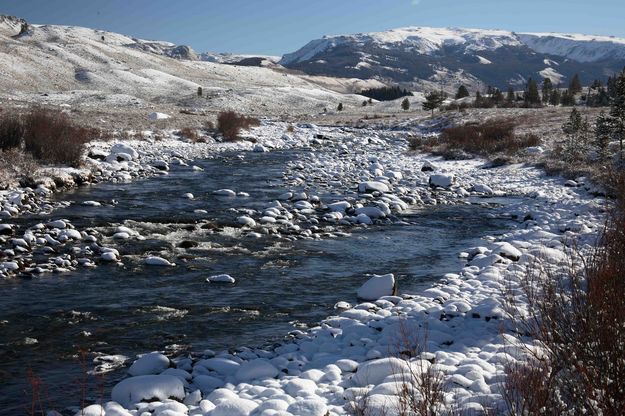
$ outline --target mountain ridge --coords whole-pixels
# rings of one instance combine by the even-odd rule
[[[516,32],[497,29],[441,28],[412,26],[378,32],[326,36],[311,41],[295,52],[284,55],[279,63],[285,67],[316,75],[376,78],[398,83],[417,85],[427,82],[440,82],[441,74],[446,73],[443,77],[470,84],[481,83],[500,87],[524,84],[529,77],[548,78],[557,83],[570,78],[577,72],[589,83],[596,78],[603,78],[625,66],[625,39],[607,36],[557,33]]]

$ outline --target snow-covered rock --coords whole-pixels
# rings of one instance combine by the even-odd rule
[[[363,193],[368,192],[372,192],[376,191],[382,193],[389,192],[389,188],[388,185],[382,182],[374,181],[368,181],[364,182],[361,182],[358,187],[359,192]]]
[[[276,367],[264,359],[258,359],[242,363],[235,375],[238,380],[242,382],[258,379],[274,378],[278,375],[279,371]]]
[[[148,256],[144,261],[145,264],[151,266],[174,266],[176,265],[172,263],[166,259],[156,256]]]
[[[144,355],[135,361],[128,370],[128,374],[132,376],[151,375],[160,374],[169,367],[170,363],[169,359],[163,354],[157,352],[153,352]]]
[[[432,187],[450,188],[455,182],[455,178],[454,175],[438,174],[434,174],[429,177],[428,184]]]
[[[167,114],[158,112],[153,112],[148,115],[148,120],[153,121],[169,119],[171,116]]]
[[[207,278],[207,282],[212,283],[235,283],[236,280],[234,278],[227,274],[220,274],[218,275],[214,275]]]
[[[166,375],[144,375],[125,379],[113,387],[111,395],[112,400],[129,409],[135,404],[144,401],[157,399],[163,401],[172,398],[180,400],[184,399],[185,395],[183,382],[177,377]]]
[[[376,300],[384,296],[394,295],[395,286],[395,279],[393,274],[387,274],[385,275],[375,275],[368,280],[358,289],[357,294],[358,298],[365,300]]]

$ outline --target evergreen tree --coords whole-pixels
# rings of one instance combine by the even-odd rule
[[[591,85],[590,88],[596,90],[600,89],[603,85],[601,81],[597,79],[595,79]]]
[[[596,94],[589,94],[586,102],[588,106],[593,107],[600,107],[609,106],[610,102],[610,99],[606,90],[602,85],[596,89]]]
[[[431,111],[434,116],[434,110],[440,107],[443,102],[445,98],[444,93],[436,91],[432,91],[425,96],[426,101],[422,104],[422,108],[427,111]]]
[[[589,128],[587,120],[582,119],[582,117],[577,108],[573,108],[570,114],[568,121],[563,124],[562,129],[566,136],[568,137],[563,149],[564,153],[564,158],[568,161],[578,161],[583,159],[587,153],[589,148]]]
[[[608,147],[613,134],[612,118],[606,115],[602,110],[596,121],[595,132],[595,145],[597,149],[598,154],[601,161],[606,161],[609,157],[609,151]]]
[[[569,88],[569,92],[573,95],[577,94],[581,92],[582,92],[582,85],[578,74],[575,74],[570,83]]]
[[[474,102],[474,106],[479,108],[480,107],[483,105],[483,99],[481,94],[480,91],[476,91],[476,94]]]
[[[537,83],[531,78],[528,81],[526,89],[523,96],[525,105],[532,106],[539,105],[541,102],[540,95],[539,95]]]
[[[470,95],[468,90],[464,85],[460,85],[457,92],[455,96],[455,99],[459,99],[467,97]]]
[[[623,142],[625,138],[625,69],[614,81],[614,97],[611,104],[610,115],[612,118],[613,128],[613,132],[616,137],[618,137],[620,145],[620,158],[623,159]]]
[[[514,90],[512,86],[509,86],[507,90],[506,99],[509,103],[512,103],[515,99],[515,95]]]
[[[361,91],[361,95],[381,101],[389,101],[397,99],[406,96],[412,96],[413,94],[405,89],[402,90],[398,85],[393,87],[387,87],[373,88]]]
[[[362,103],[363,108],[364,107],[367,106],[367,102],[365,99]]]
[[[343,104],[341,103],[339,103],[337,107],[337,111],[343,111]]]
[[[501,90],[497,88],[494,88],[492,96],[492,100],[495,105],[500,105],[504,100],[504,96]]]
[[[607,93],[610,98],[614,98],[616,94],[615,92],[616,90],[616,81],[617,77],[614,77],[610,76],[609,78],[608,76],[607,87]]]
[[[576,102],[575,103],[575,98],[573,93],[572,93],[567,88],[561,95],[561,104],[564,106],[574,106]]]
[[[550,100],[553,89],[553,85],[551,80],[548,78],[544,78],[542,85],[542,99],[543,103],[548,103]]]
[[[200,85],[197,89],[197,96],[200,97],[203,95],[203,89]]]
[[[408,111],[410,108],[410,102],[408,98],[404,98],[404,99],[401,104],[401,108],[405,111]]]
[[[561,94],[559,89],[554,89],[551,93],[550,95],[549,102],[550,105],[556,106],[560,105],[561,99]]]

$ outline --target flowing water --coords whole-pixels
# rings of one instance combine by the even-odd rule
[[[478,205],[426,207],[401,216],[404,223],[357,229],[346,237],[291,241],[270,236],[259,238],[240,237],[238,228],[228,226],[238,214],[227,209],[244,207],[261,209],[285,190],[283,178],[286,162],[298,157],[298,150],[259,154],[247,153],[243,159],[233,154],[196,162],[205,172],[193,172],[190,168],[174,167],[169,175],[123,184],[103,183],[58,195],[56,200],[76,202],[51,214],[20,218],[23,227],[53,218],[67,218],[79,229],[94,228],[110,235],[113,226],[124,223],[142,234],[145,240],[129,240],[115,245],[123,255],[137,254],[124,260],[124,265],[101,264],[97,268],[35,278],[0,281],[0,414],[21,414],[31,401],[28,370],[41,379],[42,402],[59,409],[80,403],[82,385],[88,384],[88,398],[108,397],[111,386],[125,374],[124,368],[85,380],[83,371],[93,369],[93,353],[131,356],[153,350],[184,351],[219,350],[244,346],[261,346],[278,342],[295,328],[302,329],[332,314],[334,304],[342,299],[354,303],[356,288],[372,273],[396,273],[401,292],[417,291],[449,272],[457,272],[464,264],[456,257],[460,250],[480,243],[479,236],[504,232],[510,223],[484,215],[488,209]],[[163,255],[176,262],[176,267],[148,267],[141,262],[147,252]],[[238,280],[234,286],[206,283],[206,276],[227,272]],[[211,192],[224,187],[250,193],[250,198],[218,198]],[[197,247],[184,250],[175,247],[183,240],[196,241]],[[99,208],[80,204],[89,199],[103,202]],[[188,191],[197,197],[191,200],[181,197]],[[208,213],[194,213],[201,208]]]

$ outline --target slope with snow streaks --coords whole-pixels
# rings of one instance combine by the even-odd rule
[[[605,60],[625,60],[625,39],[621,38],[606,36],[595,36],[575,34],[543,33],[518,33],[517,35],[522,42],[536,52],[568,58],[580,62],[595,62]]]
[[[495,30],[464,29],[454,28],[407,27],[380,32],[376,32],[326,37],[312,41],[295,53],[285,55],[279,63],[286,65],[305,61],[313,58],[323,52],[341,45],[347,44],[375,46],[384,49],[392,49],[398,47],[407,48],[414,53],[429,55],[435,53],[445,46],[461,46],[469,51],[492,50],[505,46],[520,46],[519,40],[510,32]]]

